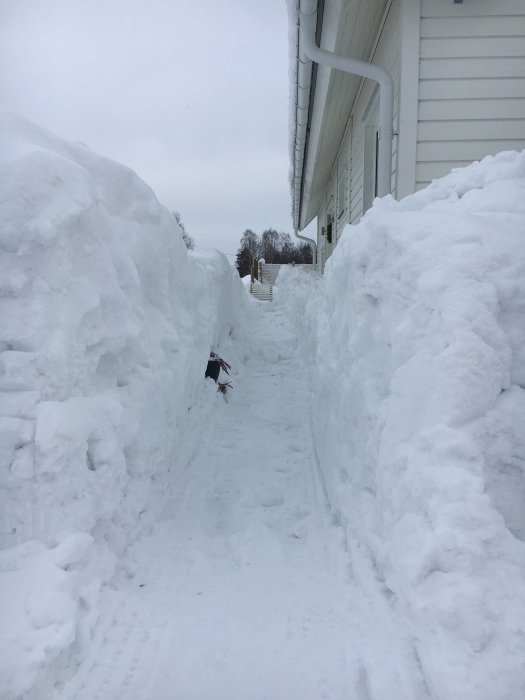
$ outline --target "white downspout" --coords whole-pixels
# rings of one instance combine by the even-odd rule
[[[299,239],[303,240],[310,244],[312,251],[312,264],[315,266],[317,263],[317,245],[315,240],[309,238],[298,233],[298,229],[294,227],[294,236]]]
[[[392,145],[393,137],[393,115],[394,93],[393,81],[389,73],[379,66],[362,61],[338,55],[319,48],[315,42],[317,2],[310,0],[301,0],[299,42],[299,61],[310,61],[349,73],[361,76],[376,81],[380,88],[378,158],[378,196],[383,197],[391,192]]]

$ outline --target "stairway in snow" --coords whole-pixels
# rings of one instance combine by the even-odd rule
[[[260,262],[259,265],[259,282],[257,281],[252,282],[250,286],[250,293],[257,299],[263,301],[273,301],[273,286],[276,282],[280,270],[283,265],[279,264],[264,263]],[[308,271],[312,271],[314,267],[313,265],[305,264],[295,266]]]
[[[257,299],[261,301],[272,301],[273,297],[273,288],[271,284],[267,283],[262,283],[255,281],[250,285],[250,291],[253,296]]]

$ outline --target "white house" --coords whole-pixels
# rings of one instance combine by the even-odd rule
[[[291,137],[293,218],[296,231],[301,231],[317,216],[318,263],[322,270],[346,223],[355,223],[371,205],[375,196],[390,193],[400,199],[455,168],[503,150],[525,148],[525,0],[304,0],[289,0],[292,46]]]

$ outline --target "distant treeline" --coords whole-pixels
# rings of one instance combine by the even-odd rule
[[[278,232],[273,229],[265,230],[260,236],[250,229],[246,229],[240,241],[240,247],[236,256],[236,267],[241,278],[250,273],[253,260],[264,259],[266,263],[276,263],[283,264],[287,263],[308,264],[312,263],[312,252],[309,243],[294,244],[289,233]]]

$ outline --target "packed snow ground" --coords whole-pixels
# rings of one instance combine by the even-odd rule
[[[333,517],[312,437],[310,382],[295,333],[277,305],[254,303],[241,330],[223,346],[224,356],[234,364],[230,378],[234,386],[225,401],[212,381],[201,379],[203,390],[194,408],[201,417],[212,407],[200,432],[201,442],[171,485],[166,510],[151,535],[139,539],[129,550],[119,578],[105,589],[97,627],[82,664],[65,686],[46,696],[50,700],[172,700],[216,700],[220,698],[263,700],[297,697],[314,700],[416,700],[427,697],[416,655],[401,618],[391,609],[389,595],[357,541],[349,541]]]
[[[161,523],[132,549],[138,572],[128,583],[108,595],[100,617],[103,621],[86,660],[73,680],[52,700],[135,700],[180,698],[186,700],[305,698],[310,700],[347,698],[348,674],[346,670],[349,616],[349,576],[340,530],[331,524],[325,495],[315,459],[310,428],[308,378],[288,322],[274,306],[261,304],[254,307],[240,343],[224,356],[233,363],[231,379],[234,386],[226,402],[209,379],[205,399],[214,405],[214,415],[203,425],[201,446],[173,488],[174,497]]]

